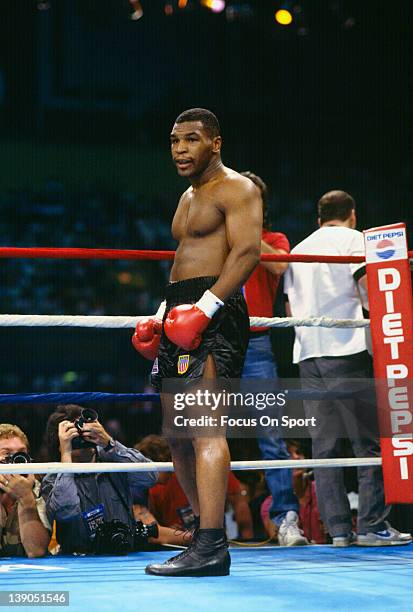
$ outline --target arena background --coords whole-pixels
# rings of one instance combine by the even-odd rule
[[[135,248],[175,248],[168,231],[178,197],[188,184],[176,174],[169,157],[168,135],[176,115],[187,107],[202,106],[215,111],[220,120],[224,139],[223,162],[237,170],[249,169],[262,176],[270,186],[273,228],[286,233],[293,246],[316,227],[315,203],[321,194],[334,187],[349,191],[356,198],[360,229],[405,220],[412,231],[412,204],[411,3],[340,0],[298,0],[294,2],[227,0],[224,11],[216,14],[201,1],[141,0],[143,15],[138,21],[130,18],[138,3],[127,0],[4,0],[0,8],[0,246],[28,246]],[[93,390],[121,392],[145,390],[150,366],[130,346],[130,331],[55,329],[0,328],[0,383],[1,393]],[[6,260],[2,260],[0,313],[148,315],[155,310],[168,276],[169,263]],[[159,427],[159,415],[153,406],[112,405],[102,408],[114,431],[128,444]],[[2,407],[2,419],[19,423],[29,434],[38,455],[48,408]],[[272,336],[282,375],[294,375],[290,362],[292,331],[276,330]],[[289,8],[295,18],[290,26],[277,25],[273,14],[280,7]]]

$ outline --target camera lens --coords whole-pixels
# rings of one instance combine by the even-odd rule
[[[21,464],[30,463],[33,461],[29,454],[25,452],[21,451],[22,452],[17,452],[11,455],[9,455],[8,460],[7,462],[11,464]]]
[[[81,414],[81,418],[82,418],[84,423],[88,423],[97,421],[98,420],[98,416],[97,412],[93,409],[90,408],[86,408],[82,410]]]
[[[112,535],[111,542],[111,547],[113,551],[113,554],[121,555],[126,554],[130,551],[130,538],[127,536],[130,535],[121,531]]]
[[[132,550],[132,533],[128,525],[117,519],[114,519],[110,521],[100,524],[95,533],[93,544],[94,550],[96,554],[101,554],[124,555]]]
[[[83,408],[80,415],[74,422],[74,423],[80,434],[83,427],[85,423],[97,422],[98,418],[98,415],[96,411],[90,408]]]

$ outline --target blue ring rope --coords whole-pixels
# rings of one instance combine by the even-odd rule
[[[66,392],[68,393],[20,394],[0,394],[0,404],[17,403],[43,403],[62,404],[94,402],[113,401],[159,401],[159,394],[141,393],[118,394],[99,392]]]
[[[32,393],[24,394],[0,394],[0,404],[11,404],[24,403],[33,404],[37,403],[56,404],[84,403],[89,402],[120,401],[147,401],[160,402],[160,395],[156,393],[126,393],[122,394],[99,392],[66,392],[64,393],[50,393],[36,394]],[[335,399],[348,399],[358,394],[353,391],[329,391],[307,390],[287,390],[287,397],[290,399],[305,399],[312,400]]]

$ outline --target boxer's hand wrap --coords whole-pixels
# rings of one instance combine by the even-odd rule
[[[162,329],[162,320],[166,307],[166,303],[164,300],[159,307],[157,313],[152,317],[139,321],[136,326],[135,332],[132,337],[132,344],[137,351],[146,358],[152,361],[157,357]]]
[[[202,334],[209,324],[213,316],[224,303],[211,292],[207,290],[196,304],[184,304],[174,307],[168,314],[164,324],[165,333],[171,342],[184,349],[191,351],[197,349],[202,339]]]

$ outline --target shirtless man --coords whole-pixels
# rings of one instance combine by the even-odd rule
[[[222,142],[218,120],[210,111],[203,109],[190,109],[178,116],[171,132],[171,153],[179,175],[189,178],[191,185],[181,198],[172,223],[172,234],[179,243],[166,292],[166,300],[153,318],[138,324],[133,340],[135,348],[145,356],[154,359],[160,349],[152,371],[152,382],[159,390],[162,379],[179,377],[193,379],[240,378],[249,337],[249,318],[241,288],[259,261],[262,223],[262,205],[258,189],[249,179],[224,166],[220,154]],[[185,439],[169,440],[175,472],[199,522],[191,545],[186,551],[162,564],[150,564],[145,571],[153,575],[184,576],[229,575],[230,560],[223,525],[225,499],[230,457],[226,439],[222,437],[196,437]]]

